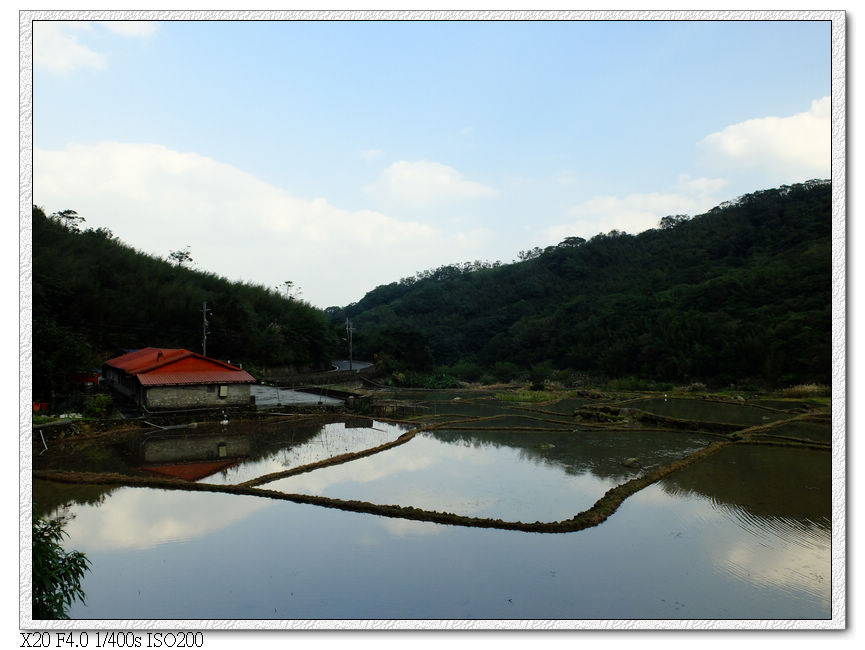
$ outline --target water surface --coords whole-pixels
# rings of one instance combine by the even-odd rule
[[[825,451],[736,444],[633,495],[602,525],[574,533],[539,534],[418,522],[248,496],[139,488],[61,485],[36,480],[33,493],[41,511],[64,515],[69,536],[64,546],[85,552],[93,565],[82,583],[88,600],[74,605],[69,614],[78,619],[463,619],[823,619],[831,617],[831,489],[829,455]],[[263,488],[529,522],[565,519],[592,505],[607,489],[706,446],[714,437],[673,431],[587,430],[534,421],[540,430],[502,430],[462,420],[457,427],[420,433],[410,442],[374,455],[266,484]],[[222,469],[193,481],[234,483],[393,440],[410,427],[372,419],[335,417],[320,419],[288,418],[205,427],[176,434],[131,432],[114,440],[69,448],[57,444],[35,461],[38,467],[65,467],[148,476],[157,465],[188,468],[198,463],[229,463]],[[527,417],[487,398],[457,408],[507,416],[507,424],[520,427]],[[798,421],[794,434],[822,436],[820,426]]]
[[[760,408],[753,406],[696,399],[671,399],[657,398],[630,400],[620,403],[625,406],[644,410],[659,415],[688,420],[737,424],[752,426],[771,422],[788,416],[782,413]]]

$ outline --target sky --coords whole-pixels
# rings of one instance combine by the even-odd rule
[[[162,257],[188,246],[196,269],[273,288],[291,280],[303,299],[320,308],[354,303],[374,288],[440,265],[477,260],[511,262],[524,250],[556,244],[568,236],[589,237],[615,229],[635,234],[654,227],[665,214],[699,214],[745,193],[830,176],[831,25],[827,22],[795,21],[173,21],[76,21],[35,22],[33,41],[33,202],[49,213],[72,208],[86,219],[85,227],[106,227],[134,249]]]

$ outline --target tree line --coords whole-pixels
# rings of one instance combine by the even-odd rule
[[[140,252],[123,243],[106,228],[83,228],[85,219],[70,209],[48,215],[37,205],[32,210],[33,400],[48,400],[53,392],[68,390],[71,375],[100,367],[104,361],[127,350],[151,346],[202,351],[202,306],[206,300],[208,308],[207,354],[211,357],[243,363],[245,367],[266,366],[294,366],[302,370],[325,368],[340,344],[338,328],[329,322],[324,312],[293,296],[288,288],[274,289],[243,282],[236,282],[186,266],[192,259],[188,248],[171,252],[170,261]]]
[[[395,369],[450,372],[463,379],[505,379],[539,370],[614,378],[629,376],[653,380],[700,381],[723,385],[746,382],[768,385],[831,381],[831,186],[827,180],[809,182],[746,194],[698,216],[670,215],[661,219],[658,228],[634,235],[615,230],[586,240],[572,236],[555,246],[521,251],[519,263],[450,265],[414,278],[377,287],[355,304],[327,310],[333,319],[352,319],[357,354],[384,359]]]

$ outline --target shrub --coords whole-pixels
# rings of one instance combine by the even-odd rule
[[[827,396],[831,394],[830,387],[825,385],[811,384],[803,384],[786,388],[781,391],[782,395],[786,397],[808,397]]]
[[[501,393],[497,393],[495,396],[497,400],[512,402],[546,402],[556,399],[557,395],[554,393],[546,391],[531,390],[529,391],[521,391]]]
[[[66,534],[59,520],[46,520],[36,516],[33,523],[32,536],[32,603],[33,619],[68,619],[67,608],[76,600],[84,601],[84,593],[80,585],[85,571],[89,569],[89,563],[84,554],[76,551],[66,552],[59,543]]]
[[[395,386],[410,388],[437,389],[457,388],[461,387],[460,381],[453,376],[443,373],[433,373],[429,374],[410,371],[396,372],[391,375],[391,384]]]
[[[550,361],[545,361],[543,362],[532,366],[530,373],[531,383],[530,390],[537,391],[543,391],[547,380],[552,374],[554,369]]]
[[[668,391],[673,389],[673,384],[668,382],[662,382],[634,377],[625,377],[616,379],[608,380],[605,384],[606,390],[657,391]]]
[[[505,382],[509,382],[519,378],[521,374],[521,370],[515,363],[507,361],[497,361],[494,366],[493,373],[498,380]]]
[[[450,367],[450,373],[455,376],[466,381],[472,382],[476,381],[482,376],[483,372],[482,368],[476,363],[472,361],[459,361]]]
[[[588,379],[582,374],[570,369],[558,369],[553,371],[553,372],[549,379],[560,384],[565,388],[574,388],[583,385]]]
[[[113,410],[113,402],[110,395],[102,394],[89,396],[84,400],[83,413],[84,417],[91,418],[102,418],[107,417],[109,413]]]

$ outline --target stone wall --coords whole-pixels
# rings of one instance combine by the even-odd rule
[[[249,384],[227,384],[227,396],[219,397],[219,385],[167,386],[151,387],[146,390],[145,404],[146,408],[151,410],[164,409],[204,408],[212,408],[250,405],[250,389]]]

